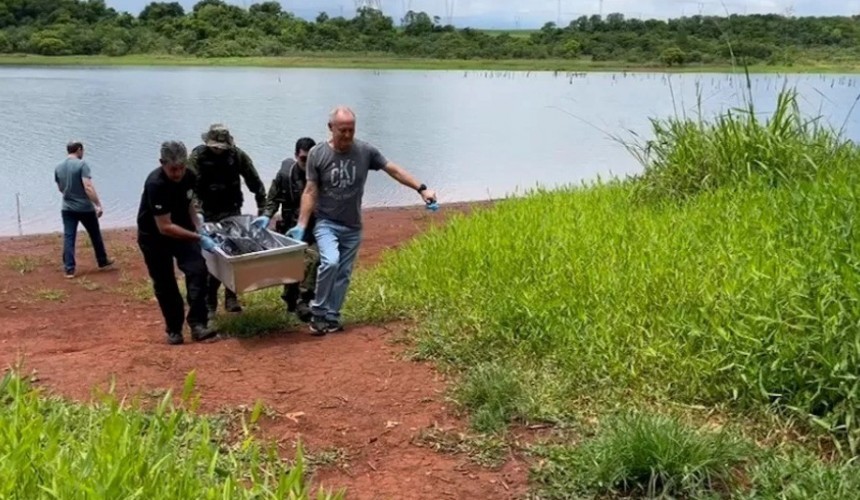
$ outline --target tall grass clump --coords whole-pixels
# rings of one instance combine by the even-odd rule
[[[151,412],[124,405],[110,392],[96,405],[83,405],[44,395],[16,373],[7,372],[0,383],[0,498],[242,498],[303,499],[311,497],[305,482],[302,452],[299,446],[296,463],[291,467],[282,463],[274,449],[265,449],[248,435],[240,436],[240,442],[230,443],[225,426],[216,421],[173,406],[170,392]],[[185,401],[194,403],[189,394],[193,384],[193,373],[186,381]],[[320,491],[317,498],[338,498]]]
[[[532,193],[523,199],[507,200],[421,236],[357,280],[350,302],[355,313],[370,317],[405,315],[419,320],[418,351],[463,372],[467,381],[471,371],[493,364],[516,375],[524,385],[507,384],[514,400],[522,393],[538,395],[537,404],[501,405],[498,390],[493,397],[495,408],[540,409],[548,405],[561,412],[581,404],[665,400],[697,404],[725,404],[736,409],[771,408],[821,426],[856,451],[860,403],[860,232],[857,227],[860,181],[858,148],[823,128],[801,128],[787,108],[793,101],[783,92],[770,122],[788,124],[760,126],[755,115],[729,114],[710,125],[677,122],[684,141],[664,150],[662,170],[653,166],[649,177]],[[662,193],[685,193],[684,202],[642,202],[641,185],[661,186]],[[687,160],[704,165],[682,175],[680,168]],[[509,418],[540,418],[534,414],[505,410]],[[692,196],[691,186],[713,183]],[[731,164],[745,173],[731,172]]]
[[[628,150],[637,158],[644,168],[635,185],[635,192],[638,198],[645,200],[684,201],[702,192],[727,187],[736,187],[751,182],[761,182],[774,186],[794,181],[815,179],[818,172],[829,164],[842,162],[852,158],[853,150],[847,146],[848,142],[819,119],[806,117],[800,111],[797,92],[793,89],[785,89],[778,94],[775,110],[766,120],[760,119],[751,99],[744,107],[734,108],[710,121],[677,116],[651,119],[653,138],[644,142],[624,143]]]
[[[642,498],[706,498],[716,494],[738,489],[737,479],[753,452],[749,444],[725,431],[695,431],[672,417],[630,412],[605,419],[597,435],[576,447],[552,446],[542,453],[545,458],[533,473],[542,498],[588,498]]]

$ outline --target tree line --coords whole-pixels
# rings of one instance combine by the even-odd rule
[[[373,53],[440,59],[581,59],[674,65],[745,60],[752,63],[791,64],[812,53],[815,57],[856,58],[860,53],[860,16],[814,17],[792,17],[777,15],[690,16],[667,20],[626,18],[621,14],[582,16],[561,27],[549,21],[540,29],[525,33],[511,32],[494,33],[470,28],[457,29],[424,12],[410,12],[397,21],[373,9],[360,9],[350,18],[321,13],[312,21],[299,18],[274,1],[253,4],[247,9],[218,0],[201,0],[188,12],[177,2],[151,2],[136,16],[107,7],[104,0],[0,0],[0,53],[20,53],[49,55],[100,55],[157,54],[208,57],[281,56],[304,52]]]

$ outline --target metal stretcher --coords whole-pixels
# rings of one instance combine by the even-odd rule
[[[308,247],[307,243],[295,240],[269,230],[272,235],[287,246],[285,247],[233,256],[227,255],[217,246],[213,252],[202,252],[209,272],[233,292],[241,294],[276,286],[301,282],[304,278],[305,262],[304,251]]]

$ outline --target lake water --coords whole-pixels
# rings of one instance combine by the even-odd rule
[[[601,73],[582,75],[526,72],[396,71],[303,69],[119,68],[24,68],[0,67],[0,136],[5,151],[0,164],[0,235],[28,234],[60,230],[60,197],[53,182],[53,169],[64,157],[68,139],[82,139],[105,210],[102,222],[104,227],[133,226],[144,177],[156,165],[161,141],[179,138],[191,149],[201,142],[200,135],[213,121],[228,124],[238,144],[251,156],[267,188],[284,157],[291,156],[296,138],[306,135],[325,141],[327,113],[336,104],[351,105],[358,115],[356,135],[377,145],[388,158],[401,164],[438,192],[440,202],[471,201],[520,194],[537,186],[552,187],[591,179],[638,172],[641,168],[612,135],[630,138],[629,130],[649,136],[649,118],[696,111],[697,90],[701,95],[704,113],[711,114],[743,103],[743,75],[709,74],[680,75]],[[800,90],[805,110],[823,115],[853,139],[860,131],[860,123],[849,110],[860,91],[855,76],[829,75],[754,75],[751,88],[759,112],[772,111],[776,94],[786,81]],[[368,182],[364,206],[395,206],[419,203],[418,195],[378,172]],[[254,200],[246,190],[245,213],[255,212]]]

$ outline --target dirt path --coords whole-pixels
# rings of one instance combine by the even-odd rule
[[[502,467],[490,470],[474,464],[465,456],[438,453],[416,443],[424,431],[436,428],[463,430],[465,425],[451,415],[444,399],[445,381],[428,365],[402,360],[402,346],[392,342],[399,330],[393,325],[352,327],[347,332],[315,338],[303,328],[250,339],[227,339],[212,343],[171,346],[165,345],[161,320],[156,304],[148,299],[149,286],[131,229],[106,232],[109,251],[118,259],[118,270],[97,273],[85,235],[79,235],[78,279],[64,280],[59,261],[61,238],[59,234],[0,239],[0,362],[6,367],[22,359],[26,371],[36,370],[39,383],[63,395],[86,400],[95,386],[103,387],[113,376],[120,394],[156,394],[168,388],[180,391],[186,374],[194,369],[204,412],[249,407],[260,399],[271,413],[262,422],[263,436],[277,441],[289,457],[296,439],[300,438],[318,465],[312,483],[330,488],[347,488],[347,498],[516,498],[525,491],[527,465],[512,456]],[[361,267],[377,262],[383,250],[397,247],[433,223],[443,221],[446,216],[469,207],[449,205],[435,215],[418,208],[367,211],[365,240],[358,260]]]

